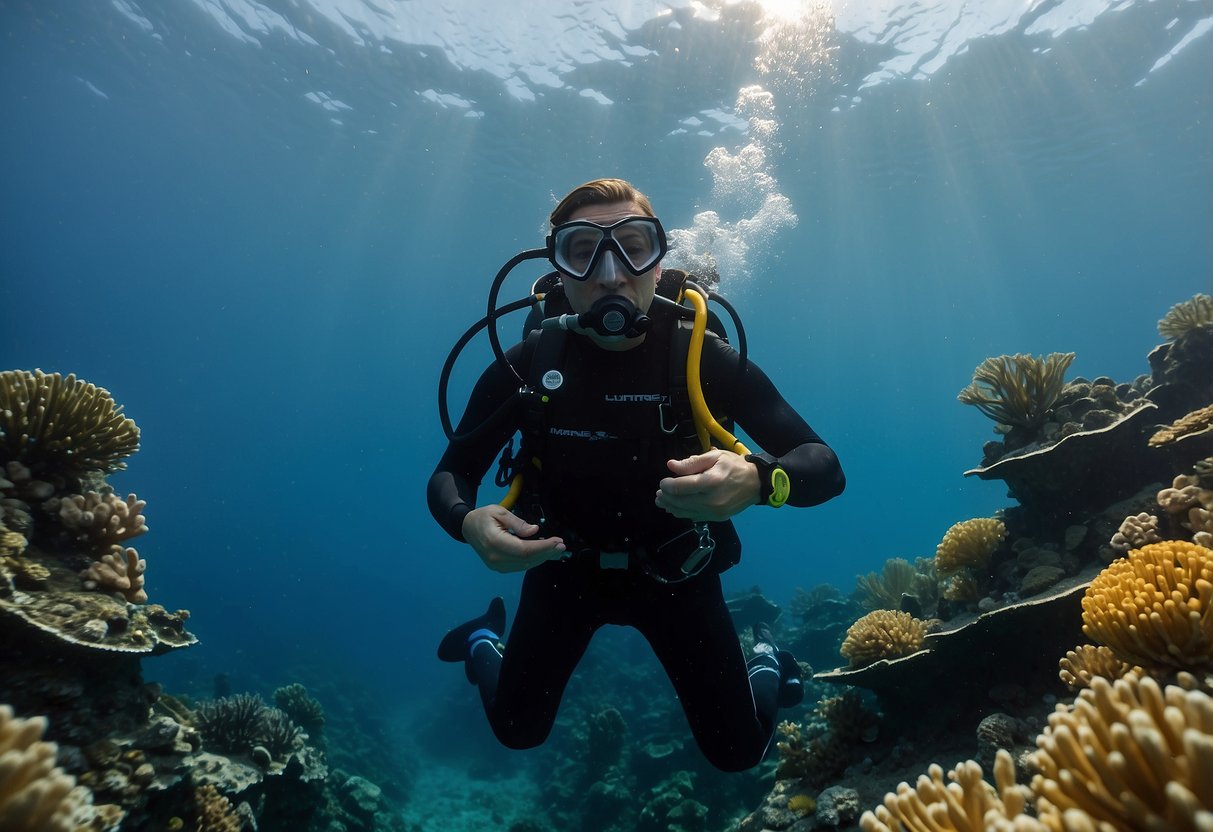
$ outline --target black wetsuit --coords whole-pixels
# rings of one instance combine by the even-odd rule
[[[478,485],[507,439],[529,422],[542,439],[529,441],[528,454],[541,456],[542,468],[534,472],[530,511],[521,505],[514,511],[534,523],[541,513],[546,533],[562,536],[573,555],[566,560],[548,561],[528,571],[504,656],[483,646],[473,651],[473,668],[488,718],[499,741],[512,748],[535,747],[547,738],[566,684],[595,631],[604,624],[632,625],[647,639],[671,679],[700,748],[712,763],[723,770],[743,770],[761,761],[775,729],[779,675],[770,658],[759,656],[748,667],[722,594],[719,572],[736,562],[740,545],[722,547],[704,572],[679,583],[658,583],[640,567],[645,557],[692,525],[654,506],[659,480],[671,475],[665,461],[695,452],[662,433],[669,420],[671,324],[666,316],[655,313],[653,326],[642,345],[622,352],[605,351],[583,336],[567,335],[560,388],[552,392],[541,426],[521,400],[506,412],[497,429],[448,447],[429,482],[428,499],[432,515],[458,541],[464,516],[475,505]],[[724,342],[708,334],[701,364],[703,391],[710,410],[719,419],[730,418],[785,469],[792,481],[788,505],[814,506],[840,493],[845,482],[836,457],[753,362],[740,374],[738,355]],[[517,392],[519,382],[507,368],[495,363],[478,379],[457,434],[479,425]],[[527,379],[536,343],[535,335],[506,354]],[[608,568],[603,552],[630,552],[626,568]],[[714,525],[716,538],[729,539],[731,524]]]

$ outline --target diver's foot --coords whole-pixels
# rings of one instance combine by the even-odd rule
[[[454,628],[443,637],[438,648],[438,659],[448,662],[464,662],[466,675],[470,683],[476,683],[471,657],[474,647],[482,641],[490,642],[495,648],[505,628],[505,611],[504,602],[501,597],[496,597],[491,600],[485,613]]]
[[[780,708],[789,708],[797,706],[803,701],[804,695],[801,667],[790,651],[780,650],[775,654],[779,663],[780,673],[780,682],[777,703]]]
[[[794,707],[803,701],[804,693],[801,667],[791,652],[778,649],[771,632],[769,625],[760,622],[753,625],[754,653],[773,656],[779,664],[780,683],[777,701],[780,708]]]

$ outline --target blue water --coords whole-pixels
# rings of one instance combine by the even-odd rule
[[[438,636],[495,592],[515,600],[519,579],[494,575],[432,523],[424,503],[424,484],[444,444],[434,404],[438,372],[452,342],[480,314],[493,272],[516,251],[537,246],[553,199],[590,177],[622,175],[649,193],[667,228],[692,228],[703,209],[744,220],[748,205],[718,192],[704,158],[717,146],[735,154],[753,135],[703,112],[731,115],[740,90],[755,83],[773,90],[778,135],[766,144],[768,171],[800,220],[745,254],[745,268],[722,279],[747,324],[752,355],[840,456],[850,482],[844,496],[815,510],[748,511],[741,519],[746,557],[725,579],[730,590],[759,585],[778,601],[825,581],[844,589],[891,557],[929,556],[949,525],[1009,504],[1000,485],[961,476],[979,461],[993,424],[955,399],[983,358],[1004,353],[1077,352],[1070,374],[1133,380],[1160,339],[1154,326],[1171,305],[1213,287],[1213,34],[1203,2],[1058,2],[1015,11],[1005,26],[943,4],[840,8],[828,70],[806,80],[755,69],[760,34],[771,26],[755,3],[723,4],[720,20],[692,16],[689,4],[529,4],[525,22],[485,20],[485,3],[334,3],[93,3],[0,1],[0,84],[6,111],[0,133],[0,366],[74,373],[110,390],[143,431],[142,449],[112,484],[146,499],[150,533],[140,541],[152,601],[190,609],[201,646],[146,665],[146,674],[204,689],[217,671],[285,684],[304,666],[371,686],[402,703],[459,680],[432,658]],[[483,343],[468,351],[454,382],[455,411],[489,354]],[[522,296],[534,271],[510,283],[505,296]]]

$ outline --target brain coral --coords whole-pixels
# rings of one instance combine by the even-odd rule
[[[858,667],[880,659],[896,658],[914,653],[921,648],[926,632],[924,624],[908,613],[888,610],[876,610],[858,619],[847,631],[840,651],[853,667]]]
[[[967,568],[984,569],[991,555],[1006,534],[1006,529],[1002,521],[992,518],[976,518],[955,524],[946,533],[936,550],[935,565],[939,574],[948,575]]]
[[[1213,668],[1213,550],[1183,541],[1163,541],[1130,551],[1126,558],[1114,561],[1091,582],[1082,600],[1084,631],[1089,637],[1107,646],[1123,661],[1148,668],[1192,670]]]

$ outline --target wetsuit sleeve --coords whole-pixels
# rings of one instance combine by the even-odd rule
[[[502,364],[494,362],[482,374],[472,391],[468,404],[455,432],[458,437],[476,431],[470,437],[449,443],[427,484],[427,502],[433,517],[454,539],[464,541],[461,530],[464,517],[475,507],[478,488],[484,476],[507,441],[519,428],[524,410],[521,400],[516,396],[519,386],[518,379]],[[505,354],[512,365],[519,368],[527,367],[525,354],[530,350],[520,343]],[[477,431],[477,427],[488,424],[484,429]]]
[[[741,372],[739,355],[722,340],[709,335],[704,345],[702,372],[705,398],[713,414],[727,414],[760,446],[765,457],[779,464],[789,476],[791,483],[788,505],[810,506],[822,503],[841,493],[845,486],[845,478],[839,462],[833,451],[784,398],[764,372],[750,359]]]

